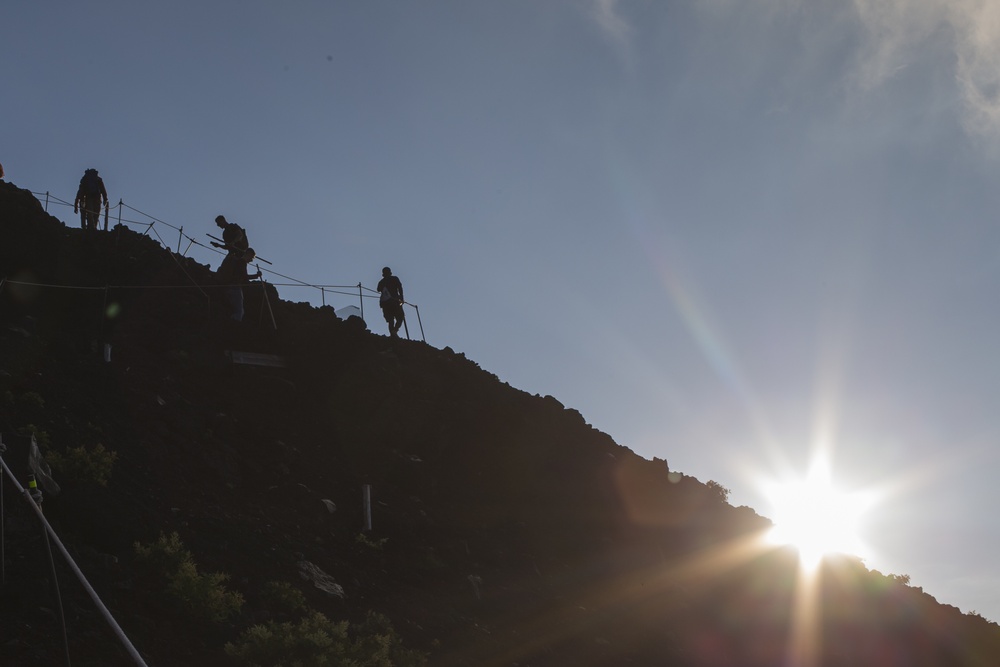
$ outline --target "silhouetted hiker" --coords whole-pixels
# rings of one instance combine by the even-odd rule
[[[235,322],[241,322],[244,315],[244,300],[242,286],[248,283],[253,279],[259,279],[262,275],[260,270],[252,276],[248,275],[247,268],[248,264],[253,261],[256,255],[254,249],[248,248],[238,254],[231,252],[224,258],[217,272],[217,276],[223,288],[232,310],[231,317]]]
[[[403,288],[401,282],[397,276],[393,276],[389,267],[383,267],[382,272],[383,277],[378,283],[377,290],[380,294],[380,306],[392,337],[398,337],[398,331],[404,320],[403,303],[404,303]]]
[[[219,215],[215,219],[216,224],[222,229],[222,243],[212,242],[211,245],[218,248],[226,248],[229,254],[240,256],[247,252],[249,245],[245,230],[237,224],[228,222],[223,215]]]
[[[108,197],[103,180],[96,169],[91,168],[86,170],[80,182],[74,205],[74,214],[79,210],[81,215],[81,226],[86,230],[97,230],[102,207],[106,207],[108,203]]]

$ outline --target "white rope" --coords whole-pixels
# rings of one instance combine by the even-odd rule
[[[217,254],[225,254],[218,250],[207,246],[184,233],[182,227],[178,227],[152,216],[129,205],[120,200],[114,208],[128,209],[148,218],[154,222],[148,223],[120,218],[119,222],[137,225],[147,225],[144,235],[152,229],[162,245],[169,251],[169,247],[154,229],[156,223],[162,224],[178,232],[182,238],[186,238],[190,242],[188,248],[193,244]],[[359,289],[378,295],[378,291],[360,284],[347,286],[333,285],[317,285],[268,269],[263,269],[264,273],[296,282],[292,283],[269,283],[273,286],[292,287],[307,287],[319,290],[325,294],[326,291],[345,296],[355,296],[354,292],[338,292],[333,289]],[[187,288],[191,286],[108,286],[120,289],[155,288]],[[105,289],[69,286],[46,285],[31,283],[17,283],[42,287],[62,287],[68,289]],[[44,195],[48,198],[69,206],[69,203],[55,197],[48,193],[41,193],[30,191],[35,196]],[[363,306],[364,298],[373,298],[366,294],[358,294]],[[242,285],[217,285],[221,287],[238,287]],[[417,308],[415,304],[404,302],[405,305]],[[193,285],[200,288],[198,282]],[[178,255],[181,249],[178,244]]]

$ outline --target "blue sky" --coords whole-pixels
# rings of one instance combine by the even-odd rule
[[[418,304],[429,344],[459,350],[517,388],[555,397],[641,456],[666,458],[672,468],[731,488],[731,501],[769,515],[760,480],[804,472],[818,449],[830,456],[835,480],[848,489],[878,489],[882,500],[868,515],[869,566],[905,575],[941,601],[1000,620],[999,528],[996,523],[1000,380],[1000,234],[996,178],[1000,150],[1000,8],[971,0],[567,0],[445,1],[78,3],[39,0],[6,6],[0,32],[4,95],[0,109],[0,161],[14,184],[71,201],[84,168],[98,167],[112,196],[205,242],[219,213],[247,228],[252,244],[277,272],[314,284],[374,286],[385,264],[403,279],[409,301]],[[320,303],[315,290],[281,287],[282,298]],[[188,254],[215,267],[219,257],[195,246]],[[380,334],[386,327],[368,303],[369,326]],[[355,303],[348,296],[326,295],[337,308]],[[74,226],[70,209],[49,209]],[[163,236],[176,250],[176,231]]]

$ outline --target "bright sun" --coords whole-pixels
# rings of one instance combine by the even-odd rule
[[[861,519],[871,504],[870,499],[864,494],[842,492],[832,485],[828,466],[818,463],[813,466],[805,479],[772,484],[764,489],[772,507],[772,519],[775,525],[767,537],[772,544],[793,546],[798,550],[802,567],[812,571],[826,555],[841,553],[865,557],[866,548],[859,535]]]

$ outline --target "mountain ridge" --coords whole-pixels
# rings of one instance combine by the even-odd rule
[[[796,607],[801,586],[794,553],[753,545],[770,523],[749,508],[729,506],[724,488],[669,470],[666,460],[644,460],[553,398],[528,394],[510,386],[455,350],[371,334],[361,319],[338,320],[332,308],[283,301],[270,285],[247,287],[247,323],[229,322],[209,268],[123,226],[89,235],[48,216],[30,192],[0,182],[0,428],[5,438],[35,431],[47,455],[67,457],[71,448],[102,446],[118,455],[107,487],[80,476],[55,475],[64,490],[42,506],[138,649],[155,665],[243,664],[222,650],[251,627],[295,618],[267,606],[266,584],[279,580],[302,591],[311,609],[360,624],[370,610],[389,617],[406,647],[425,653],[431,665],[775,665],[795,654],[797,621],[813,613],[822,642],[807,655],[814,665],[876,664],[988,665],[1000,654],[1000,626],[938,602],[900,577],[870,571],[856,558],[833,559],[823,568],[812,612]],[[39,533],[18,521],[8,535],[9,580],[2,590],[0,656],[14,664],[57,664],[61,645]],[[228,586],[246,598],[239,613],[215,624],[189,618],[144,572],[134,547],[176,532],[203,570],[229,574]],[[57,569],[67,602],[71,653],[76,664],[130,664],[64,571]],[[281,355],[284,368],[233,363],[233,351]],[[372,492],[372,530],[366,531],[362,489]],[[322,590],[302,572],[324,572],[335,585]]]

